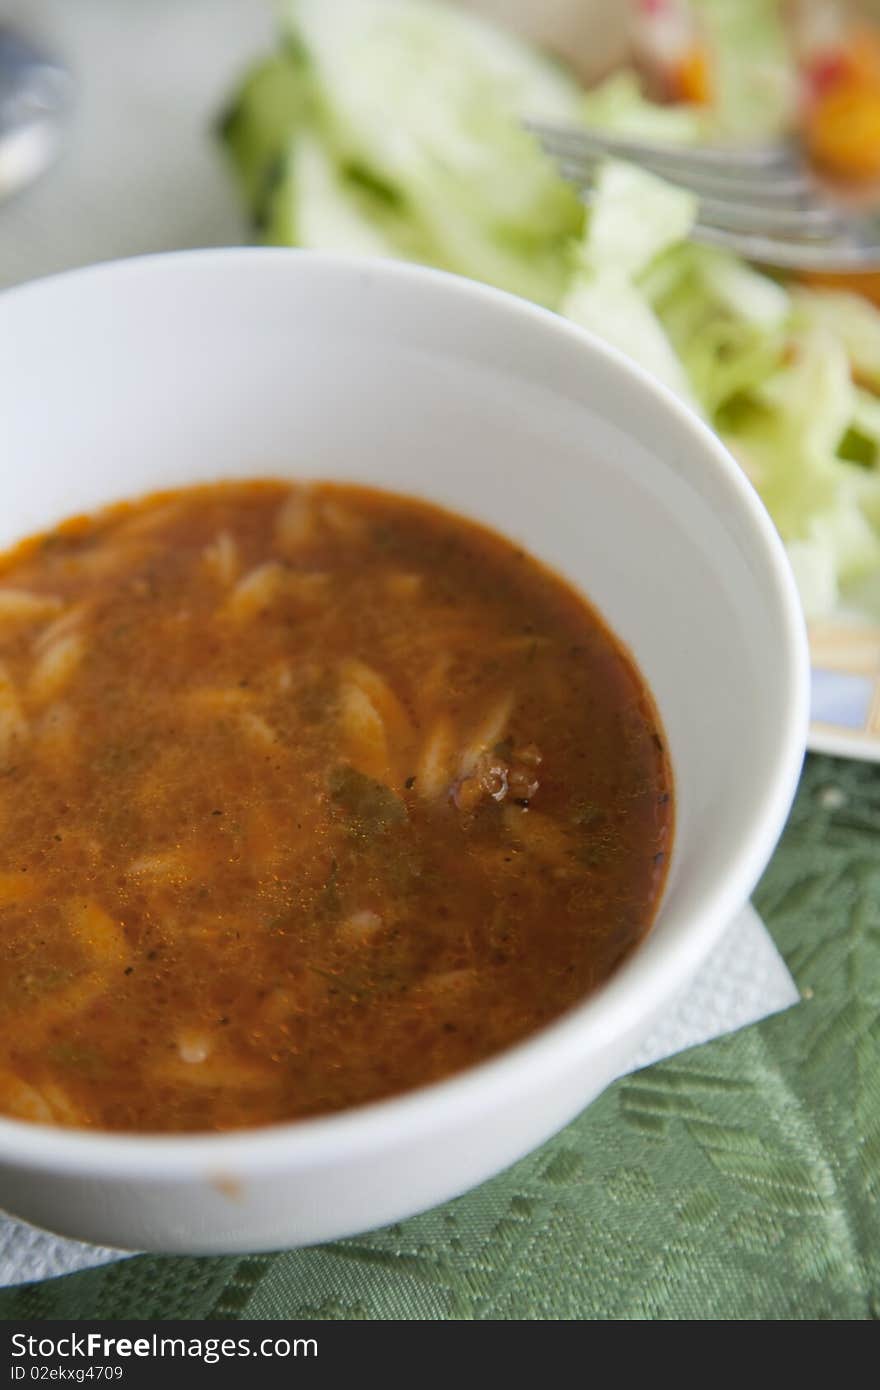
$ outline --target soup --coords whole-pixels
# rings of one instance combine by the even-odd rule
[[[599,986],[648,930],[659,900],[672,833],[671,775],[654,705],[631,659],[580,595],[506,539],[430,504],[359,487],[262,482],[187,488],[75,519],[0,558],[0,1112],[33,1121],[117,1131],[214,1131],[324,1114],[443,1078],[535,1032]]]

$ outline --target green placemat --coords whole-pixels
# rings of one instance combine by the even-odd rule
[[[721,1041],[702,1046],[617,1083],[553,1141],[483,1187],[435,1211],[369,1235],[307,1250],[244,1258],[142,1258],[0,1293],[0,1318],[310,1318],[329,1319],[770,1318],[876,1318],[880,1310],[880,767],[809,758],[787,831],[755,898],[805,997],[798,1007]]]

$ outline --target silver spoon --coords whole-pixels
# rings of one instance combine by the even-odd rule
[[[73,82],[68,69],[17,31],[0,24],[0,199],[6,198],[35,179],[52,163],[60,148],[63,129],[72,107]]]

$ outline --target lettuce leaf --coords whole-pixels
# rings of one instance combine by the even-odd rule
[[[355,170],[362,183],[383,191],[408,226],[407,241],[419,258],[446,269],[485,281],[556,308],[568,277],[568,242],[583,228],[584,208],[575,190],[560,177],[555,165],[521,123],[522,112],[532,109],[556,120],[575,117],[581,91],[567,75],[515,38],[453,8],[427,0],[289,0],[282,10],[287,33],[309,62],[315,99],[315,126],[329,156],[345,174]]]
[[[282,0],[279,51],[247,75],[219,127],[244,199],[264,240],[409,259],[474,277],[558,310],[636,360],[711,424],[730,446],[765,501],[790,552],[808,613],[817,617],[842,600],[880,591],[880,312],[852,293],[785,285],[727,253],[688,240],[699,211],[693,195],[623,161],[603,162],[583,200],[521,122],[524,115],[587,124],[664,141],[692,143],[725,129],[758,133],[779,127],[787,100],[778,16],[761,0],[698,0],[713,51],[728,53],[715,66],[720,115],[685,107],[659,108],[643,98],[633,74],[618,74],[587,95],[556,65],[512,35],[439,0]]]

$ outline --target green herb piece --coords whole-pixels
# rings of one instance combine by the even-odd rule
[[[330,777],[329,789],[333,801],[345,816],[354,834],[367,837],[385,833],[393,827],[407,822],[406,807],[401,799],[386,785],[361,773],[349,765],[343,764],[334,769]]]

